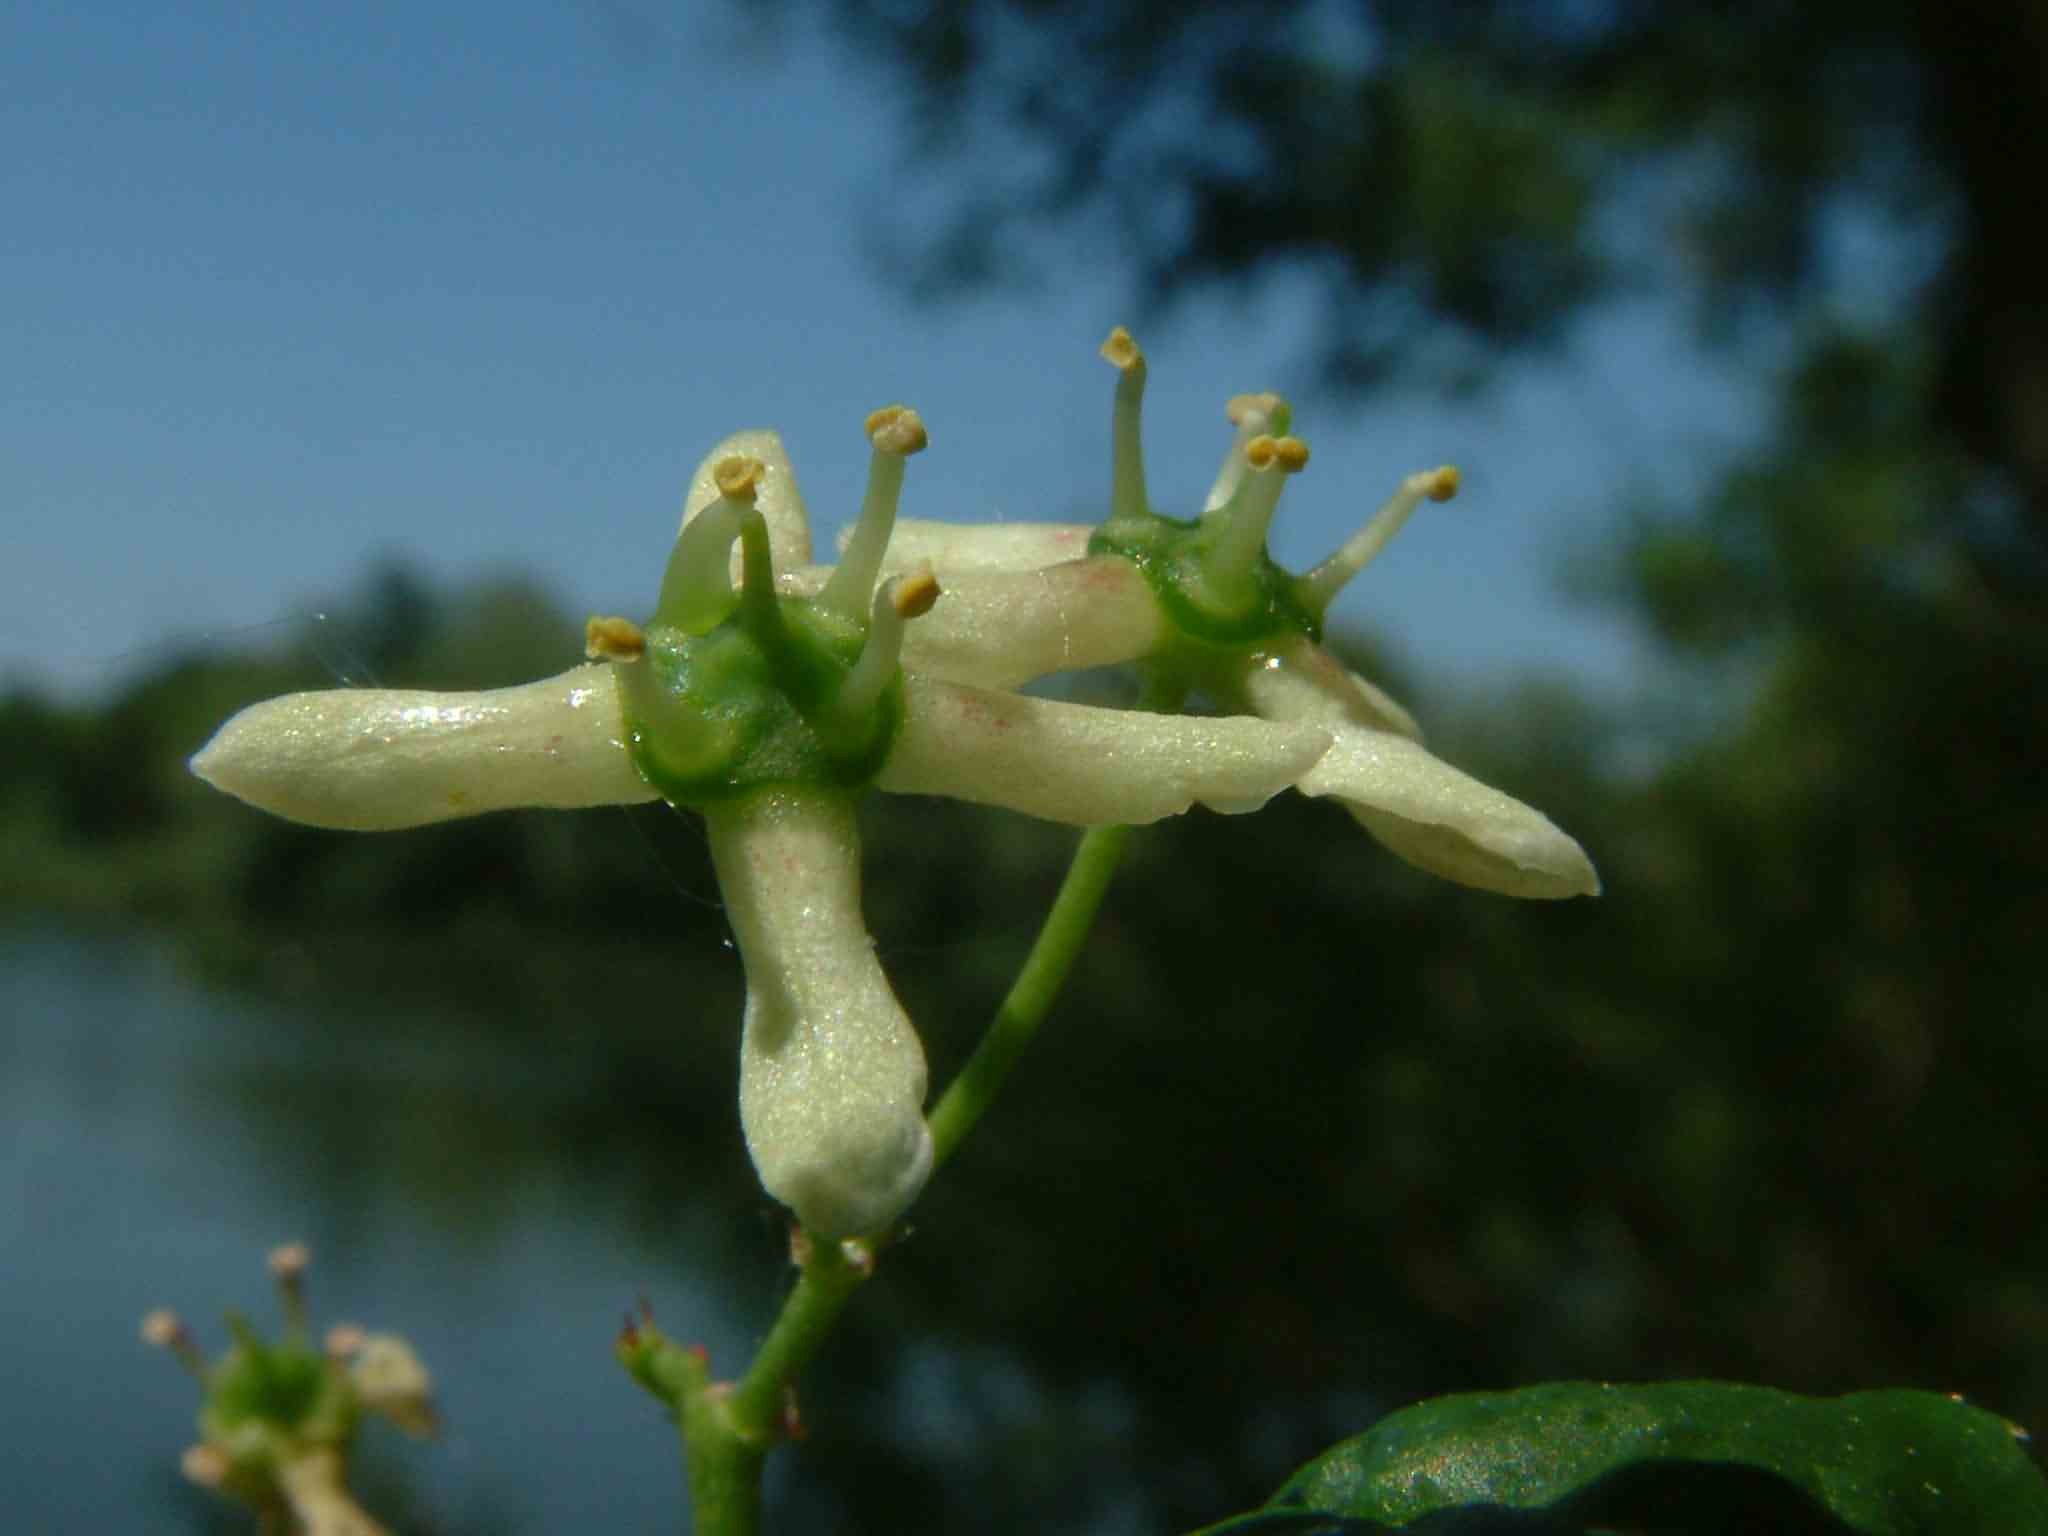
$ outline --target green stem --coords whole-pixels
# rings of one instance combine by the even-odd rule
[[[934,1142],[934,1167],[943,1165],[993,1101],[1007,1075],[1042,1023],[1087,937],[1125,847],[1130,829],[1125,826],[1095,827],[1084,833],[1060,890],[1031,951],[978,1048],[927,1118]]]
[[[860,1240],[818,1241],[800,1237],[803,1254],[799,1280],[731,1399],[731,1417],[741,1433],[772,1438],[782,1427],[787,1395],[802,1371],[826,1339],[851,1295],[873,1270],[873,1246]]]
[[[760,1525],[762,1472],[768,1452],[788,1428],[785,1417],[796,1380],[826,1340],[850,1298],[873,1270],[875,1252],[886,1237],[822,1242],[798,1234],[800,1277],[743,1378],[736,1384],[710,1383],[699,1359],[649,1335],[647,1346],[629,1345],[624,1355],[645,1386],[676,1406],[681,1427],[695,1529],[699,1536],[754,1536]],[[1036,941],[979,1047],[929,1116],[936,1166],[942,1165],[989,1107],[1012,1067],[1047,1015],[1093,924],[1128,838],[1129,827],[1109,826],[1086,831]]]
[[[729,1388],[722,1384],[692,1394],[684,1403],[680,1419],[693,1519],[693,1530],[700,1536],[754,1536],[760,1525],[762,1473],[770,1440],[751,1441],[738,1435],[731,1422]]]

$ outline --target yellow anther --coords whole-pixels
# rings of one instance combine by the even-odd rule
[[[310,1251],[305,1243],[291,1242],[273,1249],[267,1256],[266,1265],[272,1275],[281,1281],[295,1281],[304,1275],[310,1264],[311,1258]]]
[[[890,599],[895,612],[904,619],[912,619],[928,613],[941,594],[942,590],[929,563],[925,563],[891,583]]]
[[[1282,471],[1289,474],[1297,473],[1306,467],[1309,460],[1309,447],[1302,439],[1286,435],[1273,443],[1274,458]]]
[[[187,1480],[203,1488],[218,1489],[226,1483],[232,1471],[232,1463],[227,1453],[213,1444],[201,1443],[187,1448],[180,1458],[180,1470]]]
[[[879,451],[907,457],[928,447],[928,433],[917,411],[899,404],[880,408],[867,417],[864,429],[873,447]]]
[[[1272,436],[1262,434],[1251,439],[1245,446],[1245,458],[1253,469],[1264,470],[1273,465],[1278,454],[1278,443]]]
[[[156,1309],[146,1315],[141,1326],[141,1336],[146,1343],[159,1348],[170,1349],[187,1337],[184,1326],[176,1314],[167,1309]]]
[[[1122,372],[1127,373],[1144,368],[1145,359],[1137,343],[1127,329],[1120,325],[1111,331],[1099,350],[1102,357]]]
[[[1424,493],[1433,501],[1442,502],[1452,499],[1459,492],[1461,481],[1460,471],[1454,465],[1444,465],[1427,474],[1429,483]]]
[[[1283,402],[1279,395],[1269,392],[1249,394],[1241,394],[1233,397],[1226,403],[1226,418],[1234,425],[1242,425],[1249,417],[1256,415],[1261,418],[1270,418]]]
[[[594,616],[587,620],[585,654],[592,661],[627,663],[639,660],[646,650],[646,638],[641,628],[631,620],[617,616]]]
[[[751,503],[758,492],[758,482],[765,469],[758,459],[735,455],[720,460],[713,470],[714,480],[722,496]]]

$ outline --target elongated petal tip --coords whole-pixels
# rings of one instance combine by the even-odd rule
[[[1333,746],[1296,785],[1304,795],[1336,797],[1375,838],[1409,863],[1456,882],[1525,899],[1599,894],[1598,876],[1581,847],[1538,811],[1470,777],[1424,749],[1406,711],[1347,671],[1319,646],[1302,645],[1247,672],[1243,686],[1253,705],[1269,718],[1320,723],[1333,734]]]
[[[1578,843],[1532,808],[1499,795],[1513,810],[1436,823],[1411,821],[1359,801],[1347,801],[1347,810],[1384,846],[1418,868],[1460,884],[1522,899],[1560,899],[1601,894],[1602,886],[1594,866]]]
[[[922,1046],[880,968],[860,913],[857,832],[850,798],[791,792],[717,808],[706,815],[713,855],[747,974],[748,998],[741,1051],[740,1110],[748,1146],[764,1186],[818,1236],[844,1237],[884,1230],[911,1203],[930,1173],[934,1151],[921,1113],[927,1079]]]
[[[641,802],[655,797],[631,764],[610,668],[583,665],[550,679],[513,688],[463,694],[388,690],[338,690],[290,695],[253,705],[231,718],[190,761],[192,772],[213,786],[267,812],[307,824],[344,830],[392,830],[519,806],[566,808]]]
[[[1369,832],[1408,863],[1458,883],[1515,897],[1546,899],[1598,894],[1601,882],[1581,847],[1539,812],[1461,772],[1406,737],[1354,726],[1338,729],[1332,749],[1297,786],[1305,795],[1337,797]]]

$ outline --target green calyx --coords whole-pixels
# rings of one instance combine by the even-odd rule
[[[844,638],[830,619],[799,599],[780,599],[780,642],[768,646],[737,614],[701,636],[661,625],[648,629],[645,659],[622,671],[622,693],[635,763],[648,782],[673,804],[702,808],[772,784],[820,784],[842,789],[862,788],[880,772],[902,715],[900,676],[886,686],[863,721],[831,720],[831,706],[849,678],[861,650],[861,637]]]
[[[1143,460],[1141,412],[1148,365],[1130,333],[1118,326],[1104,343],[1100,353],[1119,373],[1113,409],[1110,515],[1089,540],[1089,553],[1125,557],[1143,573],[1176,636],[1167,655],[1154,658],[1158,668],[1201,685],[1241,664],[1247,655],[1297,638],[1320,639],[1322,605],[1311,588],[1275,563],[1266,550],[1266,533],[1286,479],[1307,464],[1307,445],[1287,435],[1291,414],[1285,401],[1272,394],[1236,396],[1226,411],[1237,433],[1199,520],[1164,517],[1150,506]]]
[[[1089,553],[1121,556],[1139,567],[1180,639],[1196,650],[1226,651],[1238,658],[1251,649],[1266,649],[1280,640],[1304,636],[1313,641],[1321,639],[1321,617],[1298,594],[1299,579],[1272,560],[1261,548],[1249,564],[1219,561],[1214,524],[1147,513],[1143,518],[1119,517],[1099,527],[1089,541]]]
[[[233,1448],[239,1461],[251,1453],[289,1454],[292,1446],[305,1444],[344,1445],[351,1437],[361,1413],[343,1368],[295,1337],[273,1345],[262,1340],[238,1315],[229,1317],[235,1344],[208,1373],[201,1425],[206,1440]]]
[[[775,592],[764,520],[748,502],[730,494],[698,516],[679,538],[660,606],[644,632],[644,651],[635,659],[619,658],[620,695],[635,764],[648,783],[673,804],[697,808],[728,801],[767,786],[805,784],[852,791],[871,783],[885,762],[903,714],[900,670],[890,658],[867,656],[871,641],[867,616]],[[745,557],[742,586],[732,592],[726,572],[735,531]]]

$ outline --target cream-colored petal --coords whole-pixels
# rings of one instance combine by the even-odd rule
[[[994,570],[1025,570],[1085,558],[1094,528],[1084,524],[1016,523],[959,524],[927,519],[898,519],[884,563],[889,571],[906,570],[928,559],[943,582],[948,573]],[[842,549],[851,530],[839,537]]]
[[[1296,785],[1307,796],[1337,796],[1368,831],[1405,860],[1452,881],[1517,897],[1554,898],[1599,893],[1599,876],[1578,844],[1537,811],[1472,778],[1432,755],[1413,738],[1372,724],[1378,708],[1350,686],[1351,677],[1317,648],[1305,646],[1249,670],[1243,684],[1254,707],[1269,718],[1315,722],[1332,731],[1334,745]]]
[[[1357,710],[1363,721],[1375,729],[1393,732],[1421,745],[1425,739],[1420,725],[1411,712],[1384,690],[1361,675],[1347,670],[1344,674],[1358,698]]]
[[[1262,660],[1247,687],[1263,691],[1268,701],[1258,705],[1260,712],[1275,718],[1343,719],[1370,729],[1393,732],[1420,744],[1425,739],[1415,716],[1384,690],[1345,667],[1321,645],[1296,640]]]
[[[349,1373],[360,1402],[371,1411],[383,1413],[407,1433],[419,1438],[433,1435],[439,1419],[434,1406],[432,1378],[408,1342],[399,1335],[379,1333],[366,1336],[351,1361]]]
[[[1074,825],[1142,824],[1180,813],[1197,801],[1230,814],[1256,809],[1310,768],[1327,751],[1330,735],[1315,724],[1285,724],[1246,717],[1208,718],[1095,708],[958,685],[914,674],[905,674],[905,722],[877,783],[885,790],[950,796]]]
[[[1104,556],[1031,570],[971,570],[937,574],[942,592],[934,608],[907,627],[903,657],[905,668],[984,688],[1013,688],[1050,673],[1121,664],[1150,653],[1161,641],[1163,620],[1151,589],[1133,564],[1115,557]],[[809,566],[778,574],[777,589],[786,596],[814,596],[830,577],[833,567]],[[902,574],[893,546],[884,567],[886,573]]]
[[[1128,561],[1114,557],[1090,558],[1033,570],[938,573],[942,594],[932,611],[908,627],[903,661],[907,669],[989,688],[1011,688],[1050,673],[1119,664],[1147,655],[1161,644],[1164,620],[1144,576]]]
[[[932,1145],[922,1114],[927,1072],[920,1043],[878,964],[861,914],[858,839],[851,798],[825,791],[768,791],[707,813],[710,843],[727,911],[744,961],[748,988],[740,1076],[740,1104],[744,1133],[764,1186],[814,1232],[827,1238],[872,1233],[888,1227],[914,1199],[931,1171]]]
[[[295,1529],[309,1536],[388,1536],[387,1530],[361,1507],[347,1490],[341,1452],[333,1446],[316,1444],[278,1461],[276,1472],[278,1485],[292,1513]]]
[[[766,521],[773,564],[778,572],[806,565],[811,561],[812,546],[808,519],[789,457],[777,432],[770,429],[749,429],[732,434],[718,443],[696,468],[686,494],[682,525],[686,525],[701,511],[721,497],[713,474],[718,463],[727,457],[742,456],[759,460],[764,470],[756,482],[755,505]],[[736,586],[741,579],[742,555],[736,541],[731,554],[731,577]]]
[[[399,829],[514,807],[574,808],[655,799],[631,762],[611,668],[587,664],[533,684],[481,692],[347,689],[287,695],[250,706],[231,718],[189,762],[197,776],[261,809],[310,825],[364,831]]]
[[[1121,664],[1147,655],[1162,642],[1164,620],[1148,584],[1134,565],[1118,557],[1094,557],[1031,570],[975,569],[937,572],[941,593],[935,608],[908,626],[903,657],[906,668],[980,687],[1010,689],[1050,673]],[[815,596],[830,578],[833,566],[806,566],[778,573],[777,590],[787,596]],[[886,574],[900,574],[910,567],[898,562],[893,545],[883,567]]]

